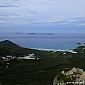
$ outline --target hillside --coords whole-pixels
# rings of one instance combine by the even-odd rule
[[[13,46],[18,47],[20,46],[8,40],[5,40],[0,42],[0,46],[8,46],[6,45],[10,46]]]
[[[77,54],[72,54],[74,53],[66,52],[64,55],[64,52],[60,52],[46,51],[40,51],[38,50],[25,48],[21,47],[18,45],[8,40],[7,40],[0,42],[0,56],[13,55],[19,56],[26,55],[29,53],[33,53],[41,59],[38,61],[32,61],[24,60],[26,61],[22,60],[24,61],[15,60],[7,62],[1,62],[0,65],[0,82],[4,85],[52,85],[53,80],[56,75],[62,70],[68,70],[74,67],[79,67],[84,69],[85,71],[85,46],[80,46],[74,49],[74,50],[78,52]]]
[[[18,45],[8,40],[4,40],[6,41],[1,41],[0,44],[0,56],[12,55],[17,56],[24,55],[28,53],[28,49],[21,47]]]

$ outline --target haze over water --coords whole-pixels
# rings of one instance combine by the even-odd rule
[[[4,33],[6,34],[1,35],[3,34],[0,34],[0,41],[5,40],[9,40],[14,42],[18,44],[23,47],[32,48],[36,48],[51,49],[56,49],[54,50],[61,49],[65,50],[68,49],[72,49],[76,47],[77,46],[79,45],[76,43],[83,43],[81,44],[85,43],[85,35],[83,34],[77,35],[79,34],[38,34],[34,33],[36,34],[32,33]]]

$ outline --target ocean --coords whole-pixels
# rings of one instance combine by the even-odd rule
[[[18,44],[23,47],[30,48],[45,49],[52,49],[56,50],[60,49],[64,50],[73,49],[78,46],[78,43],[81,43],[83,45],[85,42],[85,35],[83,34],[42,34],[38,33],[40,34],[32,33],[1,33],[0,36],[0,41],[7,40],[9,40],[17,44]]]

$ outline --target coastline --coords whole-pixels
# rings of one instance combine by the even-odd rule
[[[32,49],[44,51],[51,51],[56,52],[60,51],[61,52],[74,52],[73,49],[52,49],[40,48],[30,48]]]

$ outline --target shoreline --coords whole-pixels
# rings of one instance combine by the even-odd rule
[[[32,49],[44,51],[48,51],[59,52],[57,51],[64,52],[74,52],[73,49],[51,49],[39,48],[30,48]]]

